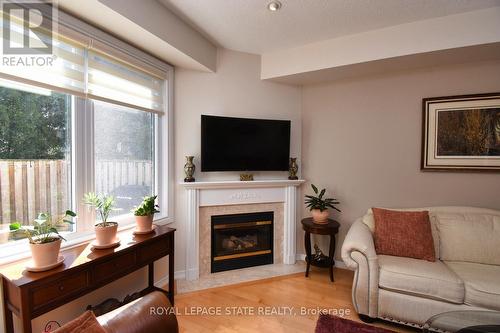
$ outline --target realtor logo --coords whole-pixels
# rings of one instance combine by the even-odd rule
[[[47,55],[52,54],[53,12],[53,7],[51,3],[41,2],[37,2],[33,1],[16,1],[8,2],[2,1],[3,23],[2,27],[3,37],[3,53],[13,55]]]

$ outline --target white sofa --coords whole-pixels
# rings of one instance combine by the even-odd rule
[[[355,271],[352,292],[352,298],[355,309],[363,320],[368,321],[378,318],[421,328],[427,319],[436,314],[448,311],[468,309],[472,310],[485,309],[500,311],[500,211],[488,209],[467,207],[429,207],[405,209],[399,210],[428,210],[431,222],[437,262],[385,255],[376,255],[372,233],[374,229],[374,218],[370,208],[364,217],[357,219],[349,230],[342,247],[342,257],[346,265]]]

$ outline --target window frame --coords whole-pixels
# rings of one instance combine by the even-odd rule
[[[76,247],[95,239],[95,230],[82,231],[85,227],[89,228],[95,222],[95,214],[93,210],[89,210],[82,202],[83,194],[94,190],[95,185],[94,142],[94,113],[92,100],[72,95],[71,121],[68,125],[71,130],[71,185],[69,189],[71,193],[71,207],[77,214],[76,231],[63,233],[67,241],[62,243],[61,250]],[[164,114],[157,114],[154,119],[154,188],[158,198],[161,212],[155,215],[154,224],[162,225],[172,223],[174,219],[174,168],[173,101],[174,73],[173,67],[169,66],[162,90],[164,95]],[[26,239],[0,244],[0,265],[26,258],[31,256],[29,246]],[[127,218],[114,218],[119,224],[119,232],[132,229],[135,225],[133,215],[128,214]]]

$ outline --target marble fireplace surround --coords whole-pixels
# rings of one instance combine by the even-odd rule
[[[202,277],[211,274],[211,217],[215,215],[222,215],[248,213],[265,212],[273,211],[273,226],[274,230],[273,251],[273,259],[274,263],[283,263],[283,241],[284,203],[261,203],[259,204],[227,205],[200,207],[199,212],[199,275]]]
[[[297,187],[304,183],[304,180],[263,180],[259,181],[229,181],[180,183],[186,189],[187,199],[187,208],[186,271],[186,280],[197,280],[201,276],[210,275],[210,226],[211,216],[217,215],[273,211],[274,215],[274,263],[295,264],[296,256],[297,193]]]

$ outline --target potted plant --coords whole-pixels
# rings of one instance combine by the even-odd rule
[[[116,238],[118,223],[108,221],[109,215],[113,209],[115,202],[114,197],[109,195],[103,194],[98,194],[92,192],[85,194],[83,200],[85,205],[94,208],[96,212],[99,216],[100,222],[95,224],[96,242],[97,245],[102,246],[110,245],[116,242]]]
[[[340,212],[340,210],[334,206],[340,203],[336,199],[332,198],[323,198],[326,192],[326,188],[319,191],[317,187],[312,183],[311,186],[315,194],[316,195],[305,195],[306,199],[305,200],[306,207],[308,207],[312,213],[313,221],[316,223],[327,223],[327,221],[329,214],[328,208],[332,208]]]
[[[74,224],[69,218],[77,217],[75,213],[69,210],[68,209],[62,217],[54,222],[52,216],[48,213],[40,213],[32,226],[26,227],[22,226],[18,222],[10,224],[10,232],[21,233],[28,238],[33,261],[33,265],[37,268],[49,266],[57,263],[62,240],[66,240],[59,233],[57,227],[60,227],[63,223]]]
[[[155,213],[159,212],[159,207],[155,202],[157,195],[153,196],[145,196],[141,204],[133,210],[136,222],[136,230],[140,232],[152,231],[152,226],[153,218]]]

